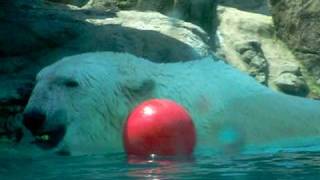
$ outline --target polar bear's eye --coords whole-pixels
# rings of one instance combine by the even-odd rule
[[[66,87],[75,88],[73,87],[78,87],[79,85],[79,83],[77,81],[73,80],[68,80],[64,82],[64,84]]]

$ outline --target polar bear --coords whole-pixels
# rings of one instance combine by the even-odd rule
[[[320,144],[320,102],[273,92],[266,87],[259,84],[252,78],[224,63],[210,57],[194,61],[163,64],[156,64],[145,59],[124,53],[102,52],[95,52],[67,57],[41,70],[36,77],[36,85],[25,109],[23,122],[25,126],[33,134],[33,143],[45,151],[56,152],[66,152],[71,154],[106,153],[123,152],[122,133],[123,124],[131,110],[138,104],[148,99],[155,98],[164,98],[173,100],[182,105],[188,110],[194,122],[197,133],[197,143],[195,153],[202,152],[246,152],[281,148],[302,147]]]

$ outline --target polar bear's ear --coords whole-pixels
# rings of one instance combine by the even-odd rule
[[[144,99],[151,98],[153,93],[152,93],[155,87],[155,83],[154,80],[150,79],[146,79],[144,80],[136,80],[126,81],[126,83],[122,84],[121,90],[126,97],[131,100],[140,100]]]

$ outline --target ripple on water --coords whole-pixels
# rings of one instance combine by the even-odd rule
[[[1,180],[12,179],[63,179],[67,180],[92,179],[239,179],[243,180],[252,179],[281,179],[285,180],[300,179],[320,179],[320,152],[291,152],[287,153],[260,154],[250,155],[244,155],[236,157],[206,156],[201,156],[185,159],[179,159],[160,157],[145,159],[129,159],[123,154],[115,154],[106,156],[88,156],[66,157],[62,156],[35,158],[0,157],[0,174]]]

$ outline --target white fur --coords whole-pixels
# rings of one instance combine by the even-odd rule
[[[320,133],[320,102],[286,95],[274,92],[256,82],[250,77],[221,62],[216,62],[210,58],[183,63],[161,64],[156,64],[129,54],[124,54],[108,52],[96,52],[67,57],[56,63],[43,69],[37,76],[37,83],[26,109],[39,108],[47,114],[48,118],[46,126],[50,126],[56,123],[67,123],[67,133],[59,148],[68,150],[74,154],[83,153],[119,152],[123,151],[122,144],[122,125],[133,107],[144,100],[152,98],[166,98],[174,100],[186,107],[193,119],[196,126],[197,136],[197,151],[220,152],[237,152],[245,150],[272,148],[286,148],[300,146],[314,145],[319,137]],[[70,79],[78,81],[81,86],[74,88],[65,87],[64,82]]]

